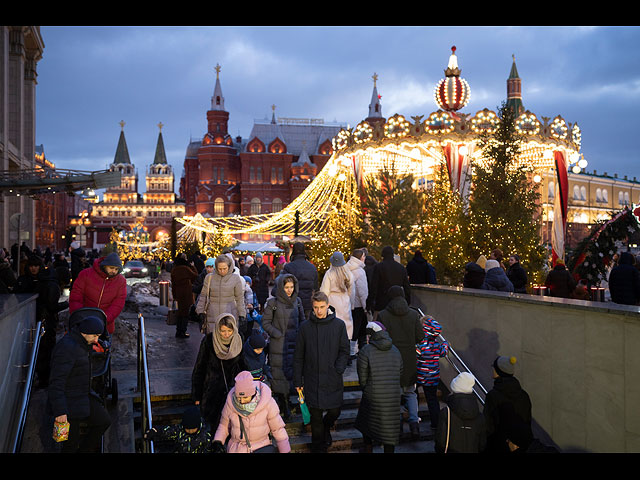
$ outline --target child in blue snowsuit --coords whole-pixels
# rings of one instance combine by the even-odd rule
[[[447,341],[438,342],[438,337],[441,332],[441,326],[434,318],[429,315],[425,315],[422,319],[422,326],[425,336],[422,342],[416,345],[417,361],[417,386],[422,388],[428,405],[431,427],[433,432],[435,432],[438,424],[438,417],[440,410],[439,402],[437,396],[437,390],[440,380],[440,374],[439,359],[447,355],[449,348]]]

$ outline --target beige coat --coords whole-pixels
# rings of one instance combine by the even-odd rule
[[[246,313],[243,283],[241,277],[230,270],[226,275],[222,276],[215,270],[206,276],[203,282],[203,287],[196,306],[196,311],[198,314],[206,312],[207,333],[211,331],[210,327],[215,324],[216,319],[223,313],[229,313],[238,321],[240,317],[246,317]]]

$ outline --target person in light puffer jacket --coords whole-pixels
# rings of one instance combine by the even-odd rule
[[[95,259],[92,267],[81,270],[73,284],[69,297],[69,314],[80,308],[87,307],[100,308],[107,315],[107,330],[109,334],[113,334],[115,327],[115,320],[123,309],[127,295],[126,280],[121,273],[123,269],[122,263],[117,253],[113,252],[104,257]]]
[[[481,288],[485,290],[501,291],[508,292],[513,292],[514,288],[512,283],[507,276],[505,272],[498,262],[497,260],[487,260],[485,267],[485,277]]]
[[[347,266],[353,275],[354,281],[354,289],[352,299],[352,303],[353,333],[351,339],[351,351],[353,356],[355,352],[355,343],[357,343],[357,349],[362,348],[366,342],[366,332],[367,316],[366,314],[367,300],[369,293],[367,278],[364,268],[365,266],[365,252],[361,249],[356,249],[352,254],[347,263]]]
[[[250,372],[242,371],[235,378],[235,386],[230,390],[223,408],[219,424],[214,436],[214,450],[223,451],[226,439],[230,437],[226,449],[226,453],[276,453],[270,435],[275,439],[278,453],[289,453],[291,449],[288,435],[277,405],[269,387],[264,383],[254,380]]]

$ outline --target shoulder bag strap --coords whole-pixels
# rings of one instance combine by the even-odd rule
[[[447,432],[446,443],[444,453],[447,453],[449,441],[450,427],[450,411],[448,405],[447,406]]]
[[[206,286],[206,301],[204,310],[205,316],[210,302],[210,295],[209,297],[210,292],[211,274],[209,274],[204,278],[208,278],[208,282]]]
[[[249,453],[251,453],[251,445],[248,437],[245,430],[241,415],[238,415],[238,417],[240,425],[241,434],[240,438],[242,439],[244,437]]]

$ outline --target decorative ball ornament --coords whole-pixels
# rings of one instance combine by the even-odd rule
[[[447,69],[444,71],[446,77],[439,82],[435,90],[434,95],[436,103],[442,110],[452,112],[459,110],[464,107],[469,103],[470,95],[470,89],[466,80],[460,78],[460,70],[457,63],[457,56],[455,55],[456,47],[453,46]]]

